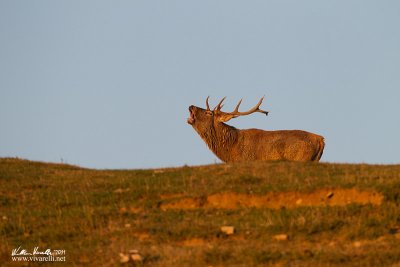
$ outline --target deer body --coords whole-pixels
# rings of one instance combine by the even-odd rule
[[[299,130],[266,131],[258,129],[247,129],[241,130],[224,123],[230,119],[242,115],[247,115],[255,112],[268,113],[259,109],[262,99],[260,101],[257,106],[248,112],[242,113],[238,112],[239,103],[234,112],[228,113],[220,111],[222,101],[212,112],[209,108],[207,98],[207,110],[193,106],[189,106],[190,116],[188,121],[218,158],[225,162],[251,161],[258,160],[266,161],[271,160],[312,161],[319,161],[322,155],[324,147],[324,139],[322,136]]]

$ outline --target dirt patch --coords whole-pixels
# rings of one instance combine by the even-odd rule
[[[196,237],[185,239],[176,243],[179,245],[189,247],[195,247],[206,246],[219,245],[217,244],[222,243],[226,244],[228,242],[243,242],[247,240],[245,235],[236,233],[229,235],[226,234],[221,231],[217,234],[210,236],[206,238]]]
[[[205,197],[200,198],[182,197],[177,199],[175,194],[174,198],[163,197],[164,203],[161,204],[161,209],[165,210],[170,209],[192,209],[205,208],[228,209],[235,209],[243,207],[266,208],[276,209],[285,208],[294,208],[304,206],[343,206],[354,203],[359,204],[367,204],[380,205],[383,200],[383,195],[374,191],[361,191],[354,189],[322,189],[310,193],[292,192],[281,192],[277,193],[273,192],[263,195],[258,195],[240,194],[229,192],[215,194]]]
[[[202,207],[202,206],[201,202],[199,198],[194,198],[184,197],[184,198],[161,204],[161,209],[185,209],[183,210],[190,209],[194,209]]]
[[[136,232],[138,233],[133,233],[133,236],[140,241],[145,241],[151,239],[151,237],[149,233],[145,232]]]

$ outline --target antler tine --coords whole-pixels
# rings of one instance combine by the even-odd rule
[[[209,103],[208,104],[209,97],[209,95],[206,99],[206,106],[207,110],[210,110]]]
[[[236,107],[233,112],[238,112],[239,107],[243,99],[241,99],[238,103]]]
[[[236,116],[247,115],[251,114],[255,112],[259,112],[268,115],[268,111],[261,110],[260,108],[259,108],[264,98],[264,95],[255,106],[251,109],[245,112],[239,112],[238,110],[240,105],[242,101],[243,100],[240,100],[234,111],[228,114],[231,114]]]
[[[225,96],[214,109],[214,111],[220,111],[223,106],[222,103],[226,98]]]

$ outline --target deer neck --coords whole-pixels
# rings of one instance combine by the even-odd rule
[[[238,132],[239,130],[234,127],[228,125],[223,123],[214,123],[213,127],[208,131],[201,133],[200,134],[202,138],[217,157],[223,161],[227,162],[232,160],[232,151],[237,142],[238,136]]]

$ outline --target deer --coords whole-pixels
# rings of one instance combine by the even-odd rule
[[[264,98],[263,96],[254,107],[247,111],[239,112],[239,107],[243,101],[241,99],[234,110],[230,112],[221,111],[225,97],[211,110],[208,102],[209,96],[206,99],[206,109],[191,105],[189,108],[190,115],[187,121],[201,137],[211,151],[222,161],[226,163],[249,161],[300,161],[304,162],[311,161],[318,162],[322,156],[325,145],[323,136],[301,130],[280,130],[270,131],[258,129],[238,129],[225,123],[231,119],[252,114],[257,112],[267,115],[270,113],[259,108]]]

